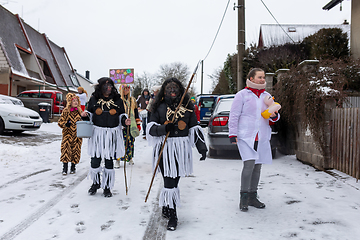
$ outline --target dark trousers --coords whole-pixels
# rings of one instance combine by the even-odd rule
[[[91,167],[95,169],[100,167],[101,161],[103,159],[99,158],[93,157],[91,159]],[[113,169],[113,159],[105,159],[105,168],[108,169]]]
[[[146,128],[147,122],[147,118],[142,118],[142,123],[143,135],[146,135]],[[144,109],[143,111],[145,111]]]
[[[176,177],[177,178],[166,177],[164,176],[163,159],[161,159],[159,165],[160,170],[162,174],[164,181],[164,187],[167,188],[171,189],[172,188],[176,188],[178,187],[179,179],[180,181],[180,176]]]

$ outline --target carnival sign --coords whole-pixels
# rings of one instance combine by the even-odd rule
[[[110,77],[114,82],[116,84],[133,84],[134,82],[134,69],[128,68],[130,69],[110,69],[109,74],[110,72]]]

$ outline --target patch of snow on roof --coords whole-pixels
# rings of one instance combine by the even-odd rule
[[[348,36],[350,36],[350,25],[338,24],[332,24],[334,25],[326,24],[294,24],[281,24],[281,28],[278,24],[261,24],[260,29],[263,40],[264,47],[268,47],[282,45],[286,43],[292,43],[292,40],[296,42],[301,42],[305,38],[317,32],[321,29],[326,28],[339,28],[343,30],[343,32],[348,33]],[[286,32],[285,34],[284,29]],[[291,38],[290,40],[289,35]]]

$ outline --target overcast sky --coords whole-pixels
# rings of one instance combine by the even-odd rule
[[[60,47],[64,47],[74,68],[84,76],[86,70],[90,70],[90,78],[94,81],[103,76],[109,76],[109,69],[116,68],[135,68],[135,74],[149,73],[154,75],[159,69],[160,65],[175,62],[181,62],[189,66],[191,73],[195,68],[198,62],[205,58],[210,48],[223,16],[228,0],[56,0],[0,0],[1,5],[23,18],[25,22],[40,32],[45,34]],[[329,11],[321,10],[331,0],[262,0],[272,13],[280,24],[339,24],[346,20],[351,23],[350,9],[351,5],[351,0],[344,0],[341,12],[339,5]],[[236,53],[237,35],[237,11],[232,10],[236,0],[231,0],[228,7],[223,23],[213,48],[204,62],[204,94],[211,89],[211,81],[207,75],[213,74],[216,69],[222,66],[228,54]],[[251,43],[257,43],[259,34],[260,24],[276,23],[263,4],[261,0],[245,1],[245,9],[246,40],[247,46]],[[200,93],[200,72],[198,72],[195,85],[196,91]]]

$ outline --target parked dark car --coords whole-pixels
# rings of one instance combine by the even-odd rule
[[[208,127],[209,151],[209,156],[216,156],[220,150],[238,150],[237,145],[230,142],[228,134],[229,134],[228,123],[230,111],[234,98],[226,98],[220,99],[216,105],[214,110],[211,116]],[[273,158],[275,158],[277,145],[277,132],[272,131],[272,138],[270,142],[272,151]]]
[[[30,106],[30,102],[28,107],[34,109],[34,110],[38,108],[38,105],[39,101],[41,102],[41,99],[52,99],[52,104],[51,109],[52,107],[52,112],[56,114],[60,114],[64,107],[63,97],[63,93],[61,91],[53,90],[28,90],[20,93],[17,97],[22,98],[24,102],[27,98],[33,99],[37,99],[40,100],[35,102],[33,103],[35,104]],[[27,104],[26,102],[25,105]]]

